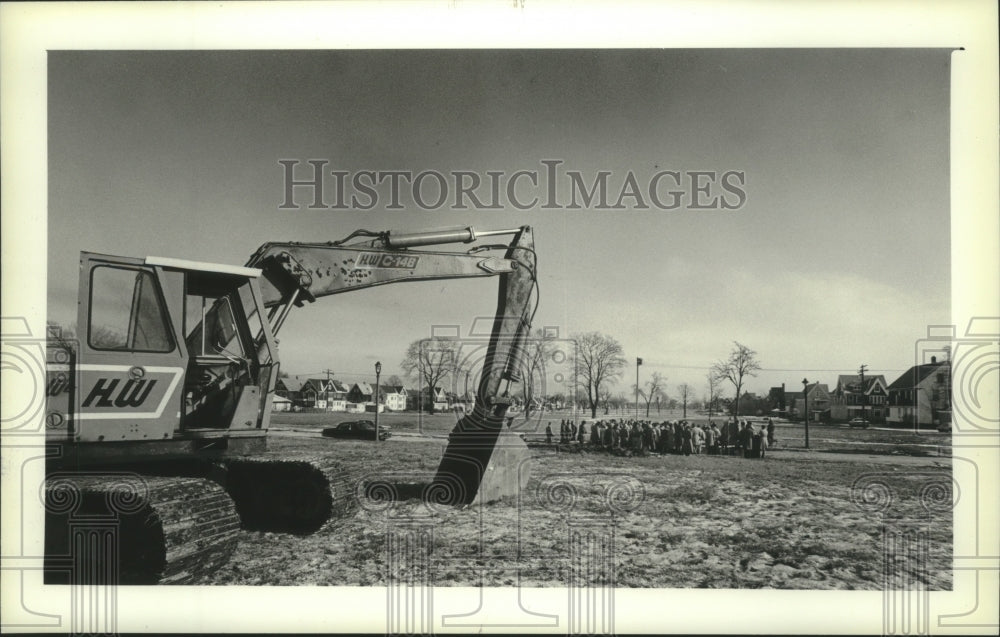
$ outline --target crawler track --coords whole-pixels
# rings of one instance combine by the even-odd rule
[[[181,584],[195,581],[225,564],[235,549],[240,529],[310,534],[350,516],[356,508],[355,483],[337,462],[317,456],[292,457],[266,453],[256,456],[224,459],[224,471],[217,465],[171,465],[181,476],[141,474],[137,472],[57,472],[50,475],[45,484],[45,582],[49,584],[72,583],[101,584]]]
[[[335,525],[353,513],[357,506],[354,481],[338,462],[319,456],[297,456],[292,458],[273,453],[267,453],[256,456],[226,460],[226,489],[235,501],[244,526],[248,529],[310,534],[326,526]]]
[[[126,584],[183,583],[214,570],[227,562],[236,546],[240,524],[234,503],[220,486],[204,478],[141,476],[134,474],[73,474],[67,472],[51,475],[45,486],[46,522],[45,534],[46,554],[46,583],[89,583]]]

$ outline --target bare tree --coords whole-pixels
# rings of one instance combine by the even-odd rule
[[[458,353],[459,345],[456,340],[440,337],[426,339],[420,339],[411,343],[400,366],[406,375],[416,381],[424,383],[428,389],[429,395],[430,413],[434,413],[434,406],[433,393],[447,377],[457,375],[459,371]]]
[[[592,418],[596,418],[596,412],[601,396],[601,392],[608,384],[622,375],[626,363],[620,343],[612,337],[595,331],[572,336],[576,346],[574,377],[577,384],[585,393]]]
[[[524,417],[529,419],[535,396],[538,391],[544,391],[544,379],[545,367],[552,357],[556,342],[556,338],[542,329],[536,329],[533,334],[524,345],[524,368],[522,372],[523,376],[521,386],[525,406]]]
[[[599,398],[600,404],[603,409],[605,415],[607,415],[612,405],[612,393],[610,389],[602,388],[600,391]],[[592,406],[592,418],[596,418],[596,409]]]
[[[72,352],[76,351],[76,344],[75,323],[68,326],[64,326],[54,321],[47,321],[46,334],[49,344],[58,345],[67,352]]]
[[[717,405],[720,391],[721,380],[713,371],[709,371],[707,375],[708,391],[708,397],[707,402],[710,419],[711,418]]]
[[[752,377],[757,376],[755,372],[761,369],[756,352],[748,347],[734,340],[734,345],[727,360],[719,361],[712,367],[712,371],[718,378],[730,380],[735,389],[735,397],[733,414],[738,416],[744,379],[748,376]]]
[[[404,384],[401,378],[398,375],[394,374],[388,377],[384,383],[387,386],[393,387],[400,386]]]
[[[120,332],[114,330],[102,325],[90,324],[90,333],[86,335],[92,345],[114,349],[119,349],[126,340],[126,336]],[[76,347],[76,323],[64,326],[54,321],[48,320],[46,329],[49,340],[68,350],[75,351]]]
[[[659,406],[659,400],[664,390],[666,378],[664,378],[660,372],[653,372],[651,377],[638,392],[645,402],[645,414],[648,419],[651,404],[655,399],[657,402],[657,406]],[[635,391],[635,384],[631,386]]]
[[[677,389],[680,396],[683,410],[683,418],[687,418],[687,409],[690,393],[691,395],[692,390],[689,384],[685,383],[680,384]]]

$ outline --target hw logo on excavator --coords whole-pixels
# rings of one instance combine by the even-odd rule
[[[358,255],[354,266],[359,269],[379,269],[383,268],[394,269],[415,269],[419,260],[418,256],[399,254],[393,254],[365,252]]]
[[[134,407],[140,407],[148,397],[157,382],[156,380],[138,379],[129,379],[118,391],[117,388],[121,379],[116,379],[99,378],[83,403],[83,407],[89,407],[96,400],[96,407],[115,407],[119,408]]]

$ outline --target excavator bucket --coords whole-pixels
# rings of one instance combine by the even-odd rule
[[[505,256],[517,265],[511,272],[501,275],[497,312],[478,387],[475,408],[459,421],[449,436],[449,442],[436,474],[429,497],[437,502],[458,505],[491,502],[518,495],[529,479],[530,452],[520,435],[510,429],[506,414],[510,405],[509,384],[520,381],[521,356],[530,330],[530,314],[528,310],[536,275],[536,259],[531,228],[525,226],[510,245]]]
[[[526,485],[530,475],[530,452],[520,436],[509,430],[492,433],[488,431],[475,431],[468,428],[470,423],[460,422],[450,435],[448,446],[426,498],[437,503],[457,505],[482,504],[516,497]]]

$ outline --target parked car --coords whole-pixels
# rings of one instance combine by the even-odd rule
[[[375,440],[376,436],[376,427],[374,422],[370,420],[359,420],[355,421],[347,421],[334,426],[323,429],[322,434],[325,437],[370,440]],[[380,425],[378,428],[378,434],[379,440],[385,440],[391,436],[391,429],[386,425]]]
[[[869,427],[870,423],[866,420],[861,418],[852,418],[848,423],[850,427],[854,428],[856,427],[861,428],[865,428]]]

